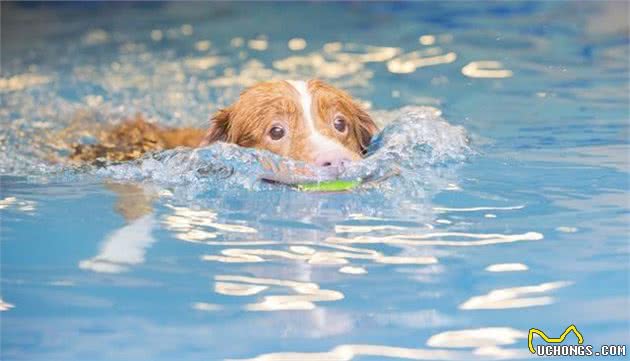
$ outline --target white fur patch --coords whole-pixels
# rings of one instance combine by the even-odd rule
[[[305,125],[308,130],[312,132],[316,132],[311,110],[312,104],[312,97],[308,89],[307,82],[303,81],[289,80],[288,83],[297,91],[300,96],[300,102],[304,116]]]
[[[312,113],[312,97],[309,91],[307,82],[303,81],[289,80],[288,83],[297,91],[300,96],[300,102],[304,118],[304,123],[306,128],[310,134],[309,138],[312,143],[316,145],[316,148],[323,150],[330,149],[337,149],[342,148],[338,143],[319,133],[315,125]]]
[[[321,154],[333,152],[339,154],[345,154],[349,152],[338,142],[318,132],[313,117],[313,112],[312,108],[313,98],[308,89],[308,83],[302,80],[288,80],[287,82],[297,91],[300,96],[300,104],[302,107],[302,114],[304,114],[304,125],[309,133],[309,140],[318,154]]]

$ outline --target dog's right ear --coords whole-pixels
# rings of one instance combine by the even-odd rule
[[[199,146],[206,146],[217,141],[226,141],[230,125],[231,112],[231,108],[225,108],[221,109],[212,116],[210,128],[202,140]]]

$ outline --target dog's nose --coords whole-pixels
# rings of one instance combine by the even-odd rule
[[[349,158],[339,154],[335,153],[325,153],[318,156],[315,160],[315,165],[322,167],[332,167],[339,168],[345,166],[352,161]]]

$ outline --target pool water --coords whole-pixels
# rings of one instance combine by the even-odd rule
[[[573,323],[589,345],[630,345],[629,55],[628,2],[224,3],[15,4],[3,2],[0,86],[0,128],[1,360],[212,360],[216,359],[349,360],[378,359],[455,360],[524,359],[537,357],[528,351],[528,329],[536,328],[555,338]],[[98,167],[64,165],[68,141],[89,143],[94,125],[112,123],[139,113],[156,122],[173,126],[206,126],[211,112],[234,101],[244,86],[274,78],[295,79],[320,78],[351,92],[370,112],[384,130],[373,141],[370,156],[339,177],[369,180],[353,191],[337,193],[302,192],[287,186],[262,182],[261,157],[291,167],[305,167],[259,151],[221,144],[198,150],[180,149],[149,155],[137,161]],[[571,334],[565,343],[577,343]]]

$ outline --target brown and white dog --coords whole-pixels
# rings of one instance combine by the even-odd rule
[[[89,145],[73,145],[72,160],[79,162],[125,161],[138,158],[145,153],[183,146],[190,147],[205,146],[218,141],[233,143],[245,147],[264,149],[283,156],[325,167],[342,167],[344,163],[360,159],[364,155],[371,138],[378,128],[368,114],[346,93],[318,80],[304,81],[272,81],[257,84],[245,90],[234,104],[217,112],[212,118],[209,130],[190,128],[166,128],[147,122],[141,116],[125,121],[110,129],[94,129],[98,143]],[[152,236],[152,230],[156,223],[152,205],[155,195],[146,192],[142,186],[128,183],[106,183],[107,187],[117,195],[115,210],[126,219],[126,224],[105,239],[98,254],[79,263],[80,268],[97,272],[116,273],[143,262],[146,251],[156,241]]]
[[[71,158],[80,161],[108,160],[119,161],[134,159],[149,151],[155,151],[183,146],[205,146],[217,141],[232,143],[245,147],[264,149],[283,156],[324,167],[336,167],[348,162],[360,159],[364,155],[371,138],[379,129],[367,113],[347,93],[319,80],[301,81],[288,81],[276,80],[257,84],[243,91],[237,101],[229,107],[219,110],[211,119],[210,129],[206,132],[200,129],[190,128],[173,129],[156,126],[138,117],[134,120],[123,122],[113,129],[100,132],[98,145],[75,145]]]
[[[113,128],[97,130],[98,143],[91,145],[75,145],[71,158],[81,162],[122,161],[138,158],[144,153],[183,146],[205,146],[218,141],[233,143],[245,147],[264,149],[280,155],[324,167],[340,167],[345,163],[360,159],[364,154],[373,134],[379,130],[373,120],[348,94],[319,80],[304,81],[272,81],[257,84],[245,90],[234,104],[217,112],[212,118],[209,130],[190,128],[165,128],[146,122],[140,117],[123,122]],[[107,237],[97,255],[80,262],[79,268],[100,272],[116,273],[143,262],[146,251],[155,240],[152,236],[152,229],[156,223],[151,208],[155,195],[145,193],[141,186],[127,183],[108,183],[107,187],[117,194],[116,210],[125,218],[127,224]]]
[[[221,110],[213,117],[211,127],[201,143],[202,147],[216,141],[223,141],[243,146],[267,150],[280,155],[320,166],[338,166],[361,158],[374,133],[379,129],[367,113],[346,93],[319,80],[308,81],[273,81],[257,84],[244,91],[233,105]]]
[[[146,122],[140,115],[110,128],[100,128],[90,125],[91,133],[98,140],[93,144],[71,144],[70,159],[76,163],[98,163],[127,161],[139,158],[146,153],[184,146],[189,147],[205,146],[218,141],[233,143],[241,146],[268,150],[279,155],[335,170],[342,167],[345,163],[361,159],[372,137],[379,130],[373,120],[349,94],[319,80],[301,81],[289,81],[277,80],[257,84],[243,91],[235,103],[219,111],[211,117],[210,129],[186,128],[169,128]],[[116,209],[129,223],[151,212],[153,197],[144,193],[142,187],[130,184],[116,184],[108,183],[108,187],[118,195]],[[62,134],[57,138],[68,138]]]

